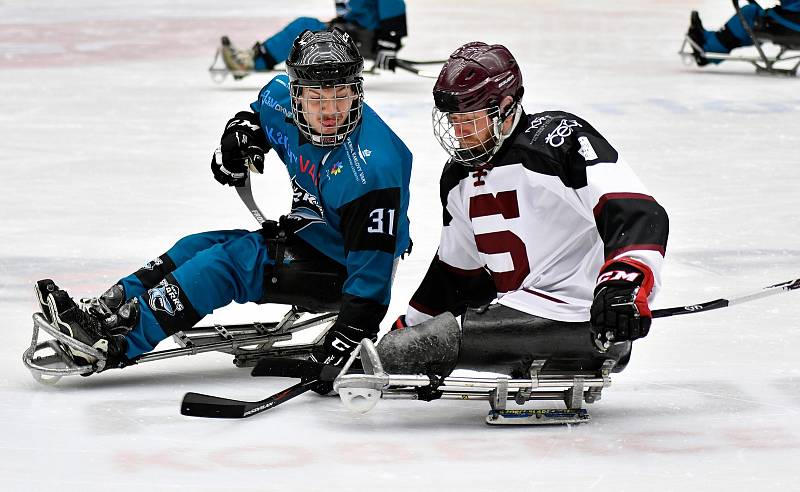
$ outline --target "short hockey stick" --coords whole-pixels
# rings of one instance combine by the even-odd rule
[[[321,381],[332,381],[338,374],[341,368],[307,360],[266,357],[259,361],[250,374],[255,377],[266,376],[303,378],[301,382],[263,400],[251,402],[222,398],[209,395],[188,392],[182,401],[181,414],[189,416],[212,418],[243,418],[263,412],[295,397],[313,388]]]
[[[320,381],[316,379],[304,380],[261,401],[251,402],[222,398],[208,395],[190,392],[184,396],[181,406],[181,415],[210,418],[246,418],[270,409],[306,392],[314,388]]]
[[[249,176],[246,180],[244,185],[235,187],[239,197],[259,224],[262,224],[267,220],[256,203],[253,196],[251,186],[250,179]]]
[[[728,299],[722,298],[698,304],[653,310],[652,313],[652,318],[659,318],[707,311],[726,307],[786,292],[793,290],[800,289],[800,279],[796,279],[765,287],[755,292]]]

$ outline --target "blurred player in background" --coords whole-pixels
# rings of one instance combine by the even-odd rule
[[[800,43],[800,0],[781,0],[780,5],[765,9],[753,2],[749,3],[741,8],[742,15],[753,32],[763,33],[768,37],[797,37]],[[737,48],[753,45],[753,41],[746,31],[738,14],[734,14],[725,24],[722,28],[717,31],[706,30],[697,11],[692,11],[690,17],[690,24],[687,36],[705,52],[726,54]],[[705,57],[698,50],[693,49],[696,63],[701,67],[710,63],[717,64],[724,60],[712,60]]]
[[[221,42],[221,53],[226,66],[236,78],[241,78],[254,71],[267,71],[285,60],[295,38],[305,30],[320,30],[329,27],[337,27],[348,33],[355,41],[363,57],[374,61],[377,68],[394,71],[396,67],[397,52],[401,47],[401,39],[407,35],[405,2],[401,0],[335,0],[336,17],[326,23],[318,19],[309,17],[299,17],[264,42],[256,42],[252,48],[247,50],[237,50],[232,44],[228,36],[223,36]]]

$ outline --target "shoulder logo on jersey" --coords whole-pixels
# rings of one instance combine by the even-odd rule
[[[598,156],[591,144],[587,136],[580,136],[578,140],[580,147],[578,151],[581,156],[587,161],[590,161],[598,159]]]
[[[534,131],[529,143],[533,144],[539,137],[549,123],[553,118],[552,116],[542,116],[530,121],[528,129],[526,129],[524,133],[529,134]]]
[[[545,139],[545,142],[555,148],[559,147],[564,143],[565,139],[571,135],[574,127],[582,127],[582,125],[575,120],[562,119],[558,126],[553,131],[549,133]]]
[[[165,279],[148,291],[148,304],[153,311],[161,311],[173,316],[185,308],[179,299],[180,290],[178,286],[167,282]]]
[[[337,161],[331,168],[330,170],[330,174],[335,175],[333,176],[340,174],[342,170],[343,166],[341,161]]]

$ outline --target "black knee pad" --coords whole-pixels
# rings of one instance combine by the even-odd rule
[[[461,339],[461,331],[457,321],[450,312],[446,312],[417,325],[389,332],[378,343],[377,348],[384,370],[391,374],[421,374],[445,377],[449,375],[456,365]]]
[[[264,292],[258,303],[269,303],[295,305],[309,312],[338,312],[340,308],[342,289],[347,274],[345,267],[327,257],[298,238],[293,238],[278,245],[276,240],[268,240],[267,245],[271,257],[279,261],[265,270],[264,283]],[[290,259],[288,263],[281,262],[280,258]]]

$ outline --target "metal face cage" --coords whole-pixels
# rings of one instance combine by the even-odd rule
[[[329,85],[318,84],[314,85],[295,81],[290,84],[292,113],[299,131],[315,146],[328,147],[340,145],[355,129],[362,119],[363,96],[363,84],[361,80],[352,82]]]
[[[432,112],[433,132],[442,147],[454,160],[469,167],[484,163],[490,159],[500,146],[500,127],[502,123],[499,117],[499,108],[496,107],[472,112],[444,112],[435,107]]]

